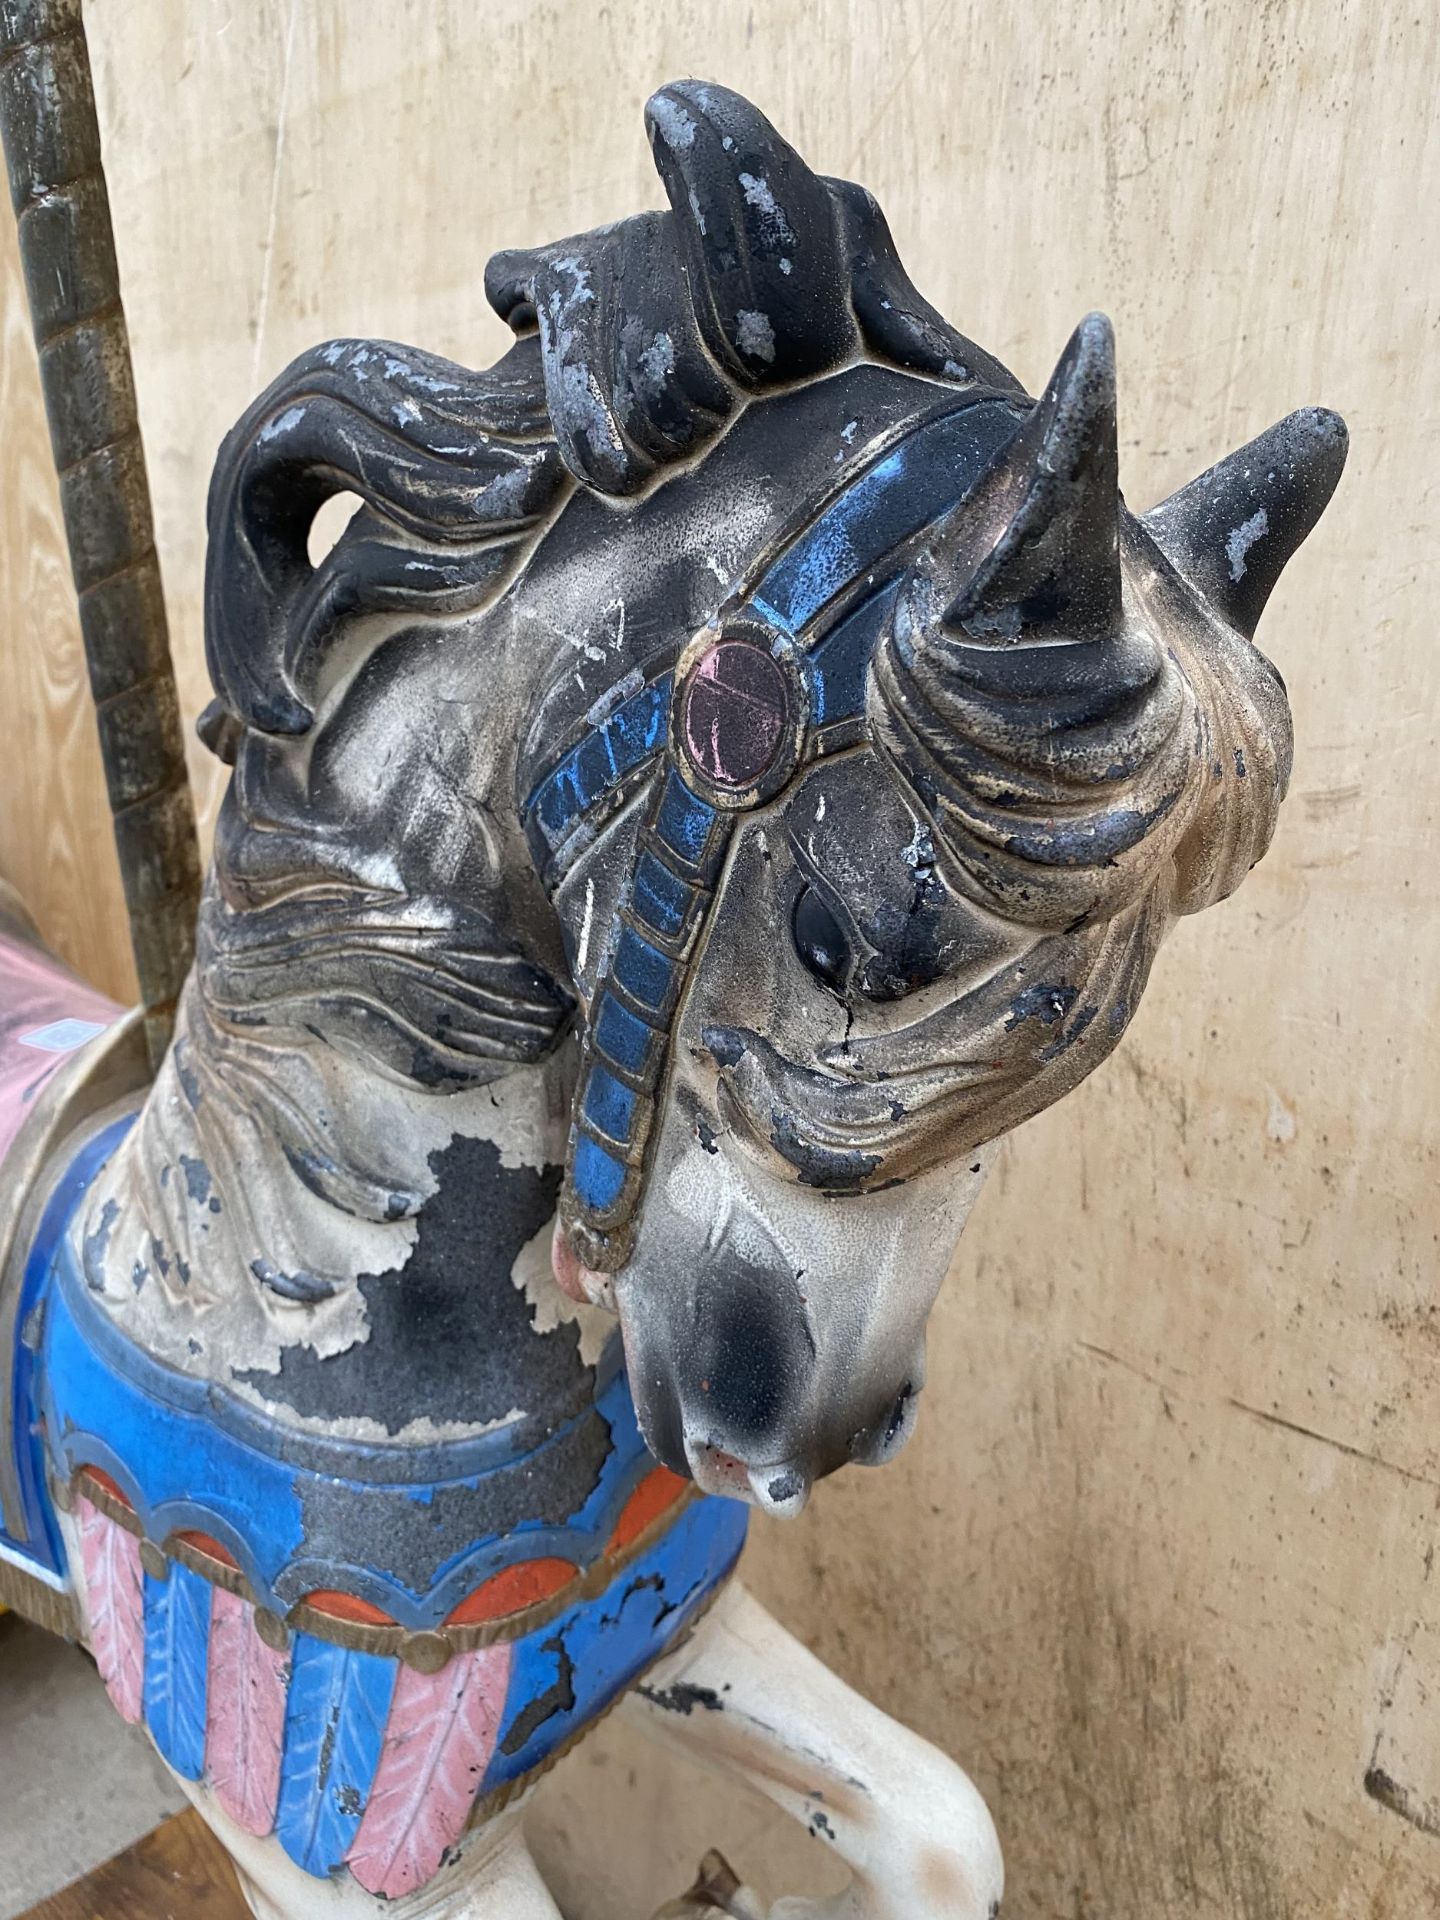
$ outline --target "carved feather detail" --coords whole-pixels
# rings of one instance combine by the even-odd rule
[[[204,1769],[221,1808],[242,1830],[262,1839],[273,1830],[278,1804],[289,1666],[285,1655],[266,1646],[255,1630],[253,1606],[218,1587],[213,1594],[209,1670],[209,1710]]]
[[[85,1583],[90,1647],[114,1707],[127,1722],[137,1724],[142,1718],[144,1690],[144,1630],[143,1579],[138,1540],[82,1497],[76,1503]]]
[[[306,1872],[324,1878],[342,1865],[357,1836],[379,1760],[399,1663],[391,1658],[345,1649],[301,1633],[293,1641],[276,1834],[289,1857]]]
[[[191,1570],[175,1564],[163,1579],[145,1579],[145,1714],[147,1726],[161,1755],[180,1777],[198,1781],[203,1770],[206,1729],[206,1701],[212,1586]]]
[[[439,1869],[446,1852],[462,1835],[478,1788],[488,1766],[505,1703],[510,1663],[510,1647],[500,1644],[455,1658],[439,1674],[423,1675],[404,1668],[398,1680],[386,1728],[384,1744],[366,1812],[347,1860],[352,1875],[369,1893],[394,1899],[423,1887]]]

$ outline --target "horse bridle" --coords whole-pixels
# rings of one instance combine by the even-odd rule
[[[585,732],[533,787],[524,809],[525,830],[538,869],[552,889],[604,823],[647,778],[652,789],[586,1012],[560,1217],[577,1255],[589,1267],[614,1272],[628,1259],[645,1184],[656,1111],[676,1019],[739,818],[779,795],[808,764],[861,738],[868,661],[898,592],[908,546],[956,502],[975,475],[975,452],[987,455],[1013,432],[1024,408],[988,395],[906,427],[886,448],[868,450],[817,515],[785,529],[708,625],[691,639],[671,668],[641,686],[622,680],[609,711],[592,709]]]

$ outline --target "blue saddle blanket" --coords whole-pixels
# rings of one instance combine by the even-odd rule
[[[68,1489],[92,1645],[120,1711],[144,1721],[169,1765],[186,1778],[206,1781],[248,1830],[273,1834],[298,1866],[321,1877],[345,1867],[372,1890],[392,1895],[420,1886],[440,1861],[432,1846],[393,1837],[417,1742],[435,1741],[436,1799],[420,1828],[452,1845],[475,1807],[511,1792],[558,1754],[685,1631],[732,1569],[744,1543],[748,1511],[736,1502],[699,1496],[647,1454],[618,1359],[600,1365],[593,1401],[523,1453],[506,1432],[421,1447],[340,1440],[291,1427],[216,1387],[159,1363],[130,1342],[89,1291],[66,1232],[76,1207],[130,1122],[117,1121],[75,1155],[52,1196],[26,1266],[14,1445],[35,1519],[29,1542],[9,1544],[55,1581],[67,1577],[62,1525],[48,1488]]]

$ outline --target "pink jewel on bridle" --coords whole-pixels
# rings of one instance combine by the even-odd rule
[[[690,766],[716,787],[736,791],[753,787],[773,765],[784,739],[790,715],[786,675],[765,648],[746,640],[723,638],[711,644],[694,665],[683,687],[680,736],[683,753]]]

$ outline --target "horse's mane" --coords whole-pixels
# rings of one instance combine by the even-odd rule
[[[671,207],[539,249],[497,253],[484,276],[488,300],[520,337],[498,364],[476,372],[414,349],[377,341],[335,340],[298,358],[245,413],[221,446],[210,491],[206,605],[207,655],[218,697],[204,729],[217,742],[237,724],[271,733],[302,733],[310,727],[317,666],[338,625],[363,612],[452,613],[478,608],[504,585],[521,556],[576,484],[613,496],[630,495],[703,450],[740,406],[766,389],[818,377],[862,354],[947,382],[1016,390],[1012,376],[949,326],[917,292],[900,264],[879,206],[862,187],[817,177],[751,105],[724,90],[686,82],[655,95],[646,120]],[[345,490],[364,505],[318,569],[307,558],[308,531],[323,500]]]

